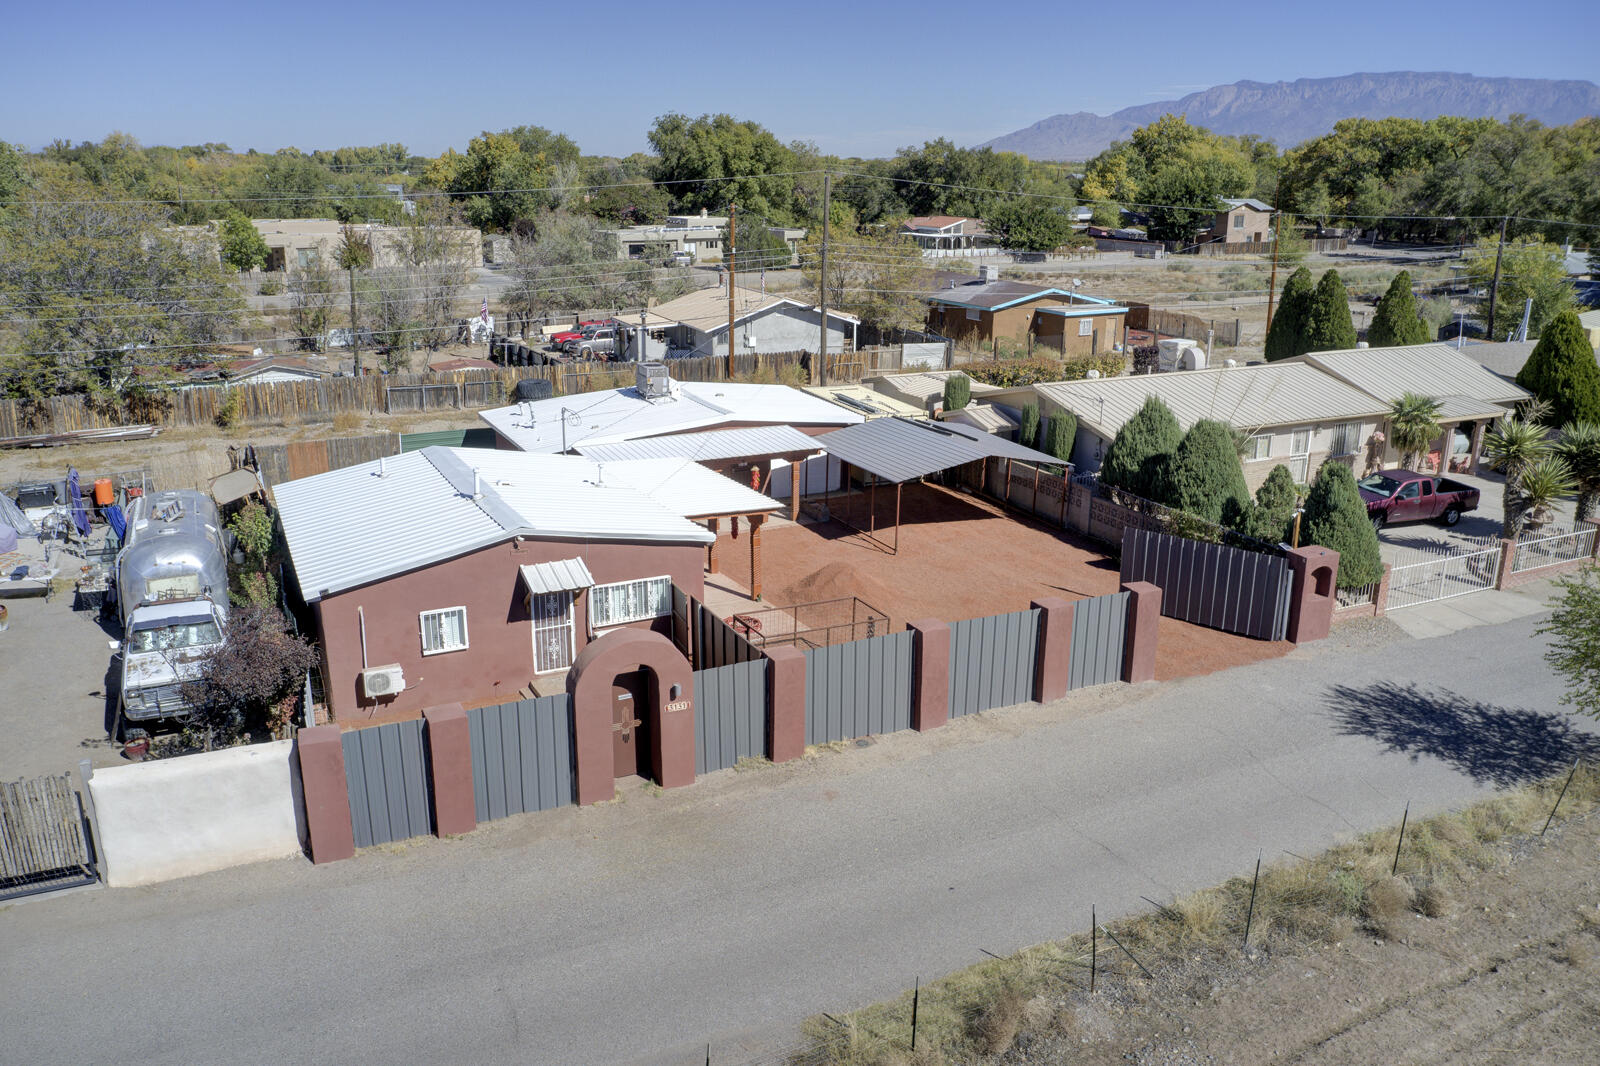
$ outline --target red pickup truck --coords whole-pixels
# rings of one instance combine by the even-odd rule
[[[551,334],[548,339],[550,346],[557,349],[563,348],[568,341],[581,339],[586,332],[604,326],[612,324],[612,320],[585,320],[580,322],[572,329]]]
[[[1438,519],[1448,526],[1456,525],[1463,513],[1478,508],[1480,491],[1455,480],[1399,469],[1377,471],[1359,480],[1358,487],[1375,530],[1391,523]]]

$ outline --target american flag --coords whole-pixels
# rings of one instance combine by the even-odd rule
[[[482,302],[480,313],[480,318],[483,322],[487,322],[489,312],[487,298],[485,297]]]

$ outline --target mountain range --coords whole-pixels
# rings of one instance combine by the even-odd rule
[[[1489,77],[1447,72],[1389,72],[1267,83],[1246,80],[1212,87],[1177,99],[1133,106],[1108,115],[1080,112],[1058,114],[978,146],[1021,153],[1035,159],[1084,161],[1166,113],[1186,115],[1189,122],[1228,135],[1256,134],[1286,148],[1331,131],[1336,120],[1353,117],[1433,118],[1444,115],[1503,118],[1520,113],[1554,126],[1600,114],[1600,87],[1590,81]]]

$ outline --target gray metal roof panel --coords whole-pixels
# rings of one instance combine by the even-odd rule
[[[1458,394],[1498,403],[1513,403],[1529,397],[1526,391],[1482,366],[1470,353],[1441,342],[1408,346],[1343,350],[1310,353],[1297,359],[1339,377],[1365,392],[1390,403],[1409,391],[1431,397]]]
[[[1012,443],[967,426],[899,418],[880,418],[823,435],[816,439],[832,456],[896,484],[993,456],[1017,458],[1050,465],[1060,462],[1051,456]]]

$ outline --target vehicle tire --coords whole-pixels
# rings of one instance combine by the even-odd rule
[[[1387,522],[1386,514],[1380,513],[1371,516],[1371,522],[1375,532],[1380,532],[1384,529]]]
[[[1449,506],[1443,513],[1441,517],[1442,523],[1448,527],[1453,527],[1459,522],[1461,515],[1460,508],[1453,506]]]

